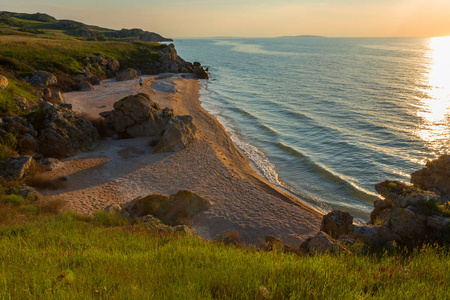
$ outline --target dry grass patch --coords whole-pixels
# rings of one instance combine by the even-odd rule
[[[67,187],[67,182],[66,184],[67,178],[63,177],[54,178],[49,174],[47,168],[44,166],[35,164],[30,168],[28,173],[24,180],[26,184],[35,188],[42,189],[54,190],[63,189]]]

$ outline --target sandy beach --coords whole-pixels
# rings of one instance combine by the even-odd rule
[[[93,118],[97,118],[99,113],[113,109],[113,103],[126,96],[141,92],[146,93],[163,107],[171,107],[177,115],[190,114],[198,130],[198,139],[187,148],[175,153],[152,154],[152,149],[148,144],[149,138],[139,138],[116,140],[109,138],[101,140],[94,151],[80,154],[65,160],[50,174],[55,177],[65,176],[67,180],[67,187],[60,190],[43,192],[53,197],[61,197],[66,200],[69,208],[82,213],[91,213],[114,203],[125,203],[137,197],[154,193],[171,194],[181,189],[189,189],[209,199],[212,203],[212,208],[195,216],[193,220],[193,226],[201,237],[211,239],[230,231],[237,231],[245,242],[257,244],[263,241],[266,235],[272,235],[291,245],[299,245],[304,239],[315,234],[320,227],[321,215],[313,209],[296,198],[278,189],[252,169],[248,159],[234,144],[224,128],[217,120],[201,107],[199,99],[199,82],[195,79],[184,78],[178,75],[144,76],[144,86],[140,87],[137,80],[117,82],[113,80],[104,81],[102,85],[96,86],[94,91],[84,92],[71,92],[64,95],[66,102],[73,104],[73,110]]]

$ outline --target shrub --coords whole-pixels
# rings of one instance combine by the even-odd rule
[[[21,205],[26,201],[22,196],[18,195],[17,195],[11,194],[13,195],[8,195],[3,197],[3,201],[5,204],[9,204],[18,205],[16,206]]]
[[[63,199],[59,198],[53,199],[47,199],[43,198],[45,199],[40,200],[38,204],[37,205],[38,208],[40,213],[49,214],[57,214],[63,211],[66,205],[66,203]]]

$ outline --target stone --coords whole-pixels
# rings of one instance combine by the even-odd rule
[[[262,286],[259,286],[257,291],[255,299],[258,300],[265,300],[270,299],[270,294],[267,288],[266,287],[261,285]]]
[[[169,209],[171,204],[170,197],[165,195],[157,194],[153,194],[143,197],[139,197],[124,205],[123,209],[130,213],[131,216],[136,217],[141,217],[147,215],[152,215],[159,219],[166,214]]]
[[[441,230],[450,225],[450,218],[437,216],[428,216],[427,219],[426,223],[428,227],[434,230]]]
[[[286,251],[289,247],[276,237],[270,235],[265,237],[265,247],[267,251]]]
[[[95,75],[93,76],[90,78],[89,77],[89,82],[93,85],[101,85],[102,83],[102,82],[101,78]]]
[[[52,93],[52,98],[53,98],[55,102],[60,103],[64,103],[65,101],[63,94],[59,91],[56,91]]]
[[[81,116],[71,110],[60,107],[52,107],[48,111],[38,136],[39,144],[39,152],[48,157],[65,158],[72,156],[78,153],[92,150],[94,146],[99,139],[99,135],[95,127],[83,116]]]
[[[126,97],[113,104],[114,110],[112,111],[99,113],[101,116],[105,118],[105,126],[111,129],[115,132],[126,137],[151,136],[155,136],[165,125],[167,117],[163,116],[160,108],[158,104],[152,100],[148,94],[139,93],[138,94]]]
[[[0,91],[2,91],[8,86],[9,82],[8,80],[5,76],[1,75],[0,76]]]
[[[161,136],[160,141],[156,145],[154,149],[154,153],[169,152],[173,152],[178,151],[187,147],[196,137],[196,133],[197,129],[192,121],[192,117],[188,115],[183,116],[178,116],[171,118],[167,123],[163,130],[159,135]]]
[[[17,97],[13,99],[15,102],[17,106],[20,109],[24,111],[28,111],[30,107],[30,105],[28,101],[25,97]]]
[[[377,242],[379,236],[377,231],[375,227],[371,226],[364,226],[352,225],[350,230],[349,232],[349,236],[358,241],[369,244],[373,244]]]
[[[339,210],[334,210],[323,217],[320,230],[326,233],[335,238],[337,238],[342,235],[348,234],[353,223],[353,218],[348,212],[344,212]]]
[[[78,84],[77,86],[80,91],[91,91],[95,89],[88,81],[83,81],[79,83]]]
[[[129,68],[117,74],[116,79],[118,81],[122,81],[135,79],[138,77],[137,72],[135,69]]]
[[[423,190],[427,190],[432,191],[438,195],[442,198],[441,204],[443,204],[450,201],[450,155],[446,154],[448,155],[443,155],[436,159],[431,161],[428,161],[425,168],[422,169],[411,174],[411,183],[415,186]]]
[[[19,195],[26,199],[34,201],[39,199],[42,198],[42,194],[41,194],[36,190],[32,187],[26,185],[25,184],[19,192]]]
[[[191,236],[195,235],[194,234],[194,232],[186,225],[178,225],[173,227],[173,232],[179,234]]]
[[[194,74],[200,79],[209,79],[209,75],[204,67],[196,67],[194,70]]]
[[[374,210],[371,212],[370,217],[370,221],[369,223],[373,225],[377,223],[382,222],[385,220],[379,217],[385,210],[393,208],[392,207],[392,203],[389,201],[385,201],[387,200],[379,199],[381,200],[376,200],[374,203]]]
[[[342,251],[342,247],[327,234],[325,232],[319,231],[315,236],[311,238],[307,245],[307,248],[310,252],[315,253],[324,253],[328,252],[335,253]]]
[[[0,176],[6,179],[15,180],[23,178],[25,174],[31,166],[33,160],[31,156],[21,156],[19,157],[10,157],[0,163]]]
[[[131,217],[141,217],[147,215],[151,215],[161,220],[165,224],[169,225],[174,224],[181,218],[189,219],[196,214],[209,208],[210,208],[211,204],[208,200],[188,190],[180,190],[178,193],[169,196],[158,194],[154,194],[143,197],[139,197],[123,205],[123,210],[129,213]]]
[[[25,80],[31,84],[34,85],[38,85],[42,87],[46,87],[50,85],[54,85],[58,83],[56,76],[49,72],[42,71],[38,71],[38,72],[33,73],[31,77],[27,77]]]
[[[48,98],[50,98],[52,94],[52,93],[51,89],[47,87],[48,88],[44,88],[44,90],[42,92],[43,97]]]
[[[389,226],[393,232],[399,235],[403,239],[408,240],[412,240],[418,237],[424,236],[426,232],[426,227],[427,219],[424,215],[416,214],[407,208],[398,208],[393,210],[393,215],[389,222]]]
[[[181,217],[190,218],[195,215],[205,210],[210,209],[211,205],[210,201],[203,197],[199,196],[199,195],[188,190],[181,190],[176,193],[170,196],[171,206],[170,208],[164,216],[163,219],[175,221],[177,217]]]
[[[59,166],[61,165],[61,161],[58,159],[50,157],[42,157],[41,159],[37,160],[36,161],[37,164],[43,167],[44,167],[45,170],[50,171],[55,169]]]

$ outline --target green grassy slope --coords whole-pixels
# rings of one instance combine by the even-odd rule
[[[137,41],[149,41],[153,42],[166,41],[172,41],[156,33],[146,31],[139,29],[129,29],[115,30],[91,25],[87,25],[80,22],[69,20],[58,20],[51,16],[39,13],[31,14],[19,13],[0,11],[0,35],[21,35],[25,36],[36,35],[41,37],[54,38],[68,38],[84,40],[99,40],[103,41],[108,40]]]

